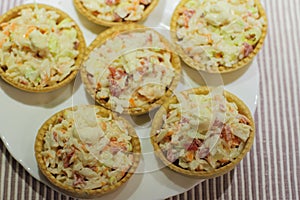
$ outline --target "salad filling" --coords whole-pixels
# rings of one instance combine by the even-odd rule
[[[209,71],[218,71],[218,67],[221,66],[229,68],[247,56],[251,53],[262,36],[262,29],[266,22],[259,12],[258,6],[256,5],[255,0],[246,0],[248,1],[238,0],[231,1],[225,0],[187,0],[185,4],[179,9],[179,17],[178,17],[176,30],[177,42],[181,47],[185,53],[197,63],[201,63],[203,68]]]
[[[107,40],[106,43],[95,49],[91,53],[89,57],[84,64],[87,72],[89,81],[93,88],[97,102],[107,106],[111,109],[120,113],[124,110],[133,109],[137,111],[141,110],[141,107],[154,103],[162,98],[173,82],[176,73],[172,63],[172,54],[167,49],[166,45],[161,41],[160,36],[153,31],[148,30],[143,32],[133,32],[120,34],[111,39]]]
[[[168,161],[184,169],[195,171],[208,171],[219,168],[233,161],[242,151],[249,136],[251,131],[250,120],[245,116],[239,113],[237,106],[234,102],[228,102],[222,94],[212,94],[210,93],[206,95],[202,94],[186,93],[184,92],[179,101],[169,104],[166,109],[166,113],[163,117],[163,123],[161,129],[156,132],[155,137],[155,141],[159,146],[165,157]]]
[[[107,21],[114,22],[132,21],[136,21],[141,20],[147,7],[151,4],[153,0],[81,0],[81,1],[85,8],[89,10],[93,15],[100,19]]]
[[[77,31],[74,22],[68,18],[59,21],[60,15],[54,11],[53,11],[35,7],[34,9],[28,8],[21,10],[18,17],[16,17],[7,22],[0,24],[0,63],[2,71],[16,82],[28,86],[37,87],[45,87],[54,85],[67,77],[70,73],[76,69],[75,64],[76,59],[79,53],[78,51],[79,41],[77,37]]]
[[[134,162],[133,148],[131,143],[132,137],[128,131],[128,124],[121,120],[116,119],[110,114],[104,116],[97,114],[99,111],[97,107],[81,106],[74,110],[65,110],[61,116],[57,118],[56,123],[49,126],[44,138],[44,144],[42,153],[43,159],[49,172],[59,181],[64,184],[77,188],[84,189],[98,189],[108,185],[114,185],[123,178],[132,166]]]

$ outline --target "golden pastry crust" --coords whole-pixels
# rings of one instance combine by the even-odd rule
[[[81,77],[86,89],[95,101],[101,105],[107,108],[120,113],[125,113],[135,115],[143,114],[159,106],[168,98],[172,95],[174,89],[176,88],[180,78],[181,66],[180,59],[177,54],[173,52],[171,46],[166,39],[158,33],[151,29],[140,25],[134,24],[122,25],[124,26],[113,27],[101,33],[92,43],[88,48],[84,59],[83,66],[81,70]],[[151,101],[141,96],[142,105],[132,105],[132,101],[128,107],[123,107],[121,112],[110,104],[107,100],[97,97],[97,88],[95,88],[99,86],[99,82],[97,83],[91,83],[91,77],[94,77],[94,75],[88,72],[87,68],[89,67],[87,63],[91,55],[97,51],[100,47],[105,45],[113,39],[121,35],[140,33],[142,34],[148,31],[159,38],[160,42],[165,46],[161,47],[160,51],[169,55],[170,55],[169,61],[171,66],[162,66],[170,69],[174,75],[170,83],[165,90],[166,90],[162,96]],[[102,71],[108,70],[108,66],[99,66],[94,73],[104,72]],[[141,49],[150,50],[154,48],[148,47],[141,47]],[[129,52],[136,52],[140,49],[130,49]],[[140,96],[137,92],[133,92],[133,97]],[[122,57],[122,53],[128,53],[128,51],[124,52],[120,48],[121,55],[117,55]],[[119,49],[117,50],[112,50],[112,52],[116,52],[118,54]],[[132,65],[135,71],[137,66]],[[132,43],[138,43],[133,40]],[[100,77],[105,79],[107,77]],[[123,75],[126,72],[122,72]],[[131,101],[129,98],[127,101]],[[157,47],[153,47],[157,49]],[[158,85],[161,83],[157,83]],[[126,75],[130,76],[129,74]]]
[[[178,28],[178,21],[181,15],[182,11],[185,6],[187,2],[192,0],[181,0],[174,12],[172,17],[170,26],[171,28],[171,37],[176,45],[177,52],[179,52],[180,56],[187,65],[192,68],[198,70],[204,71],[210,73],[218,73],[222,74],[235,71],[244,67],[249,66],[262,47],[264,43],[265,38],[267,34],[267,19],[265,11],[261,4],[259,0],[254,0],[254,3],[258,10],[259,16],[263,21],[263,25],[261,29],[261,35],[259,40],[255,44],[251,45],[246,45],[247,47],[251,48],[251,52],[245,54],[246,56],[241,59],[237,57],[237,62],[228,66],[223,65],[225,64],[219,64],[215,70],[210,67],[208,67],[203,63],[207,61],[202,62],[197,61],[190,56],[186,52],[178,43],[179,39],[177,34]],[[202,36],[207,36],[209,41],[213,42],[213,38],[209,34],[203,33]],[[210,42],[207,44],[211,44]]]
[[[7,24],[11,20],[20,16],[22,10],[29,9],[34,10],[35,8],[44,9],[47,11],[52,11],[59,15],[59,17],[57,20],[57,24],[65,19],[70,20],[73,24],[72,28],[75,28],[77,35],[77,41],[76,46],[74,43],[74,49],[78,50],[78,54],[74,59],[72,67],[73,68],[67,76],[63,79],[59,81],[56,81],[56,83],[51,85],[42,85],[40,84],[35,86],[22,83],[22,81],[18,81],[16,80],[6,72],[8,67],[6,66],[0,66],[0,75],[6,82],[19,89],[30,92],[47,92],[55,90],[62,87],[66,85],[73,80],[76,76],[79,68],[80,68],[86,46],[84,38],[82,33],[79,27],[71,17],[62,11],[54,7],[42,4],[23,4],[25,5],[18,6],[10,10],[0,17],[0,24]],[[30,49],[23,48],[21,53],[30,53]],[[0,30],[3,31],[3,27],[1,27]],[[47,34],[46,32],[41,34]],[[41,59],[38,56],[37,59]],[[39,27],[36,28],[39,29]],[[48,40],[49,43],[49,37]]]
[[[223,175],[223,174],[227,173],[235,167],[244,157],[250,150],[252,146],[254,140],[255,132],[255,125],[250,111],[243,101],[231,93],[224,91],[224,95],[228,103],[229,102],[234,102],[238,109],[238,113],[245,116],[249,121],[247,122],[251,129],[249,136],[245,143],[243,148],[238,156],[232,161],[216,168],[209,168],[211,169],[206,171],[204,170],[192,170],[179,166],[177,162],[171,163],[166,154],[164,153],[159,145],[158,138],[158,134],[159,130],[163,127],[165,117],[168,113],[169,105],[178,103],[177,97],[173,97],[161,107],[158,111],[155,116],[152,124],[151,135],[151,140],[156,156],[168,167],[176,172],[192,177],[196,178],[205,179],[211,178]],[[210,93],[210,89],[207,87],[200,87],[198,88],[192,89],[185,91],[185,94],[189,94],[206,95]],[[192,148],[191,146],[188,148]]]
[[[75,7],[80,13],[90,21],[97,24],[108,27],[116,26],[124,24],[134,23],[139,22],[143,22],[150,14],[157,5],[159,1],[160,0],[152,0],[152,2],[148,5],[146,7],[144,11],[143,9],[143,13],[142,16],[138,20],[130,21],[125,21],[124,19],[121,21],[120,22],[116,21],[110,21],[102,19],[98,17],[94,14],[86,7],[84,5],[81,0],[73,0]]]
[[[98,110],[95,114],[96,118],[107,118],[112,117],[111,120],[115,120],[120,123],[125,124],[128,136],[132,138],[130,139],[131,145],[130,149],[124,150],[131,156],[132,162],[129,169],[125,171],[120,171],[122,177],[117,178],[114,182],[109,184],[104,180],[101,187],[90,189],[82,187],[77,187],[74,183],[81,184],[79,180],[84,181],[92,180],[89,176],[86,180],[81,177],[71,185],[66,184],[58,179],[58,175],[51,172],[49,164],[46,164],[47,157],[45,155],[49,151],[45,148],[49,142],[49,134],[56,125],[62,126],[61,122],[67,116],[66,112],[71,112],[77,111],[80,107],[71,107],[58,112],[45,121],[39,130],[35,142],[35,155],[39,168],[44,176],[54,185],[66,193],[75,197],[82,198],[94,198],[99,197],[107,193],[114,191],[130,179],[138,166],[140,159],[141,148],[139,140],[134,129],[127,121],[108,110],[100,106],[91,105],[87,105],[89,109]],[[89,163],[84,163],[81,159],[88,159],[86,155],[84,158],[76,157],[77,163],[82,161],[82,165],[92,169],[94,173],[98,173],[100,177],[107,173],[114,173],[108,166],[101,164],[101,162],[90,150],[90,143],[85,142],[84,138],[80,137],[79,144],[75,143],[73,147],[79,152],[70,155],[75,156],[79,156],[81,151],[83,151],[90,155],[93,162],[89,161]],[[57,159],[60,160],[59,154],[63,151],[69,151],[68,147],[59,147],[60,149],[56,153]],[[68,142],[74,139],[76,133],[71,133],[73,134],[68,141],[65,141],[65,146],[69,146]],[[76,172],[75,168],[76,168],[75,164],[71,164],[63,167],[72,169]],[[54,139],[61,137],[58,132],[55,131],[56,135]],[[113,149],[108,149],[104,148],[103,151],[116,151]],[[71,161],[72,158],[66,159],[70,163],[75,161]],[[56,148],[54,144],[50,149]],[[77,149],[79,145],[83,149]],[[76,123],[75,117],[74,121],[70,123]],[[65,162],[66,158],[61,160],[61,161]],[[111,142],[116,142],[118,141],[111,140]],[[81,131],[78,129],[79,135]],[[83,175],[76,175],[79,177]],[[111,126],[108,123],[107,126]],[[106,136],[109,133],[105,133]],[[58,163],[56,167],[60,164]],[[61,180],[67,179],[65,178]]]

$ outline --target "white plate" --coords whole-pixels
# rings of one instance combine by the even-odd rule
[[[86,93],[81,83],[80,77],[77,77],[73,83],[57,91],[44,94],[32,94],[18,90],[0,80],[0,119],[1,123],[0,130],[0,135],[4,143],[11,154],[30,174],[38,180],[52,187],[46,179],[40,175],[34,155],[34,142],[36,134],[41,124],[53,114],[65,108],[75,105],[93,103],[91,99]],[[155,158],[152,147],[149,140],[149,133],[151,122],[154,112],[137,118],[126,117],[135,127],[137,132],[141,139],[142,147],[142,161],[139,166],[135,175],[123,186],[113,193],[104,196],[100,199],[163,199],[186,191],[202,181],[186,177],[172,171],[162,165],[160,161]],[[256,59],[250,67],[222,77],[214,76],[204,76],[183,65],[183,75],[177,91],[192,87],[196,87],[205,82],[210,85],[216,83],[220,84],[224,83],[225,89],[235,94],[245,102],[253,113],[255,112],[257,100],[259,92],[259,73]],[[83,32],[88,45],[103,29],[103,28],[88,21],[76,12],[71,0],[38,0],[35,2],[49,4],[62,9],[75,19]],[[179,0],[161,0],[157,7],[144,24],[148,26],[158,28],[166,33],[169,28],[169,21],[173,11]]]

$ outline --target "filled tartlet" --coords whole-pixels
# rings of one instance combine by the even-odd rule
[[[81,31],[72,18],[59,9],[47,5],[39,4],[25,4],[12,9],[0,17],[0,75],[6,82],[19,89],[31,92],[48,92],[62,87],[74,79],[81,64],[86,45]]]
[[[111,26],[120,25],[126,23],[141,22],[145,20],[157,5],[159,0],[103,0],[99,1],[95,0],[73,0],[76,8],[79,12],[89,20],[97,24],[105,26]]]
[[[219,0],[182,0],[176,8],[173,14],[171,24],[171,35],[173,40],[176,44],[182,58],[187,65],[197,70],[201,70],[211,73],[224,73],[234,71],[250,64],[263,45],[267,30],[267,21],[265,11],[258,0],[249,0],[245,1],[239,0],[235,1]]]
[[[49,181],[66,193],[79,198],[95,198],[112,191],[116,189],[129,180],[132,175],[135,171],[139,162],[141,149],[139,140],[133,127],[127,121],[104,108],[99,106],[85,105],[81,105],[63,110],[55,114],[46,121],[40,128],[36,137],[35,146],[35,155],[39,168]]]
[[[255,129],[254,121],[250,112],[246,105],[238,98],[232,94],[219,88],[210,90],[207,86],[184,91],[179,95],[175,96],[162,106],[156,114],[152,125],[151,136],[151,140],[156,154],[166,166],[179,173],[197,178],[205,179],[219,176],[232,170],[241,160],[251,148],[254,139]]]
[[[140,25],[133,24],[110,28],[99,35],[88,48],[83,63],[81,76],[87,90],[95,100],[101,105],[118,113],[135,114],[143,114],[160,105],[170,96],[176,87],[180,77],[181,70],[180,59],[172,50],[167,40],[157,32],[149,28]]]

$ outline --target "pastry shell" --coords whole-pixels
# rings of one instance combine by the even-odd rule
[[[242,68],[250,66],[252,62],[263,46],[267,33],[267,29],[268,25],[267,18],[265,11],[259,0],[254,0],[255,4],[258,8],[259,13],[260,15],[264,20],[264,24],[262,28],[262,34],[260,38],[257,43],[256,43],[252,52],[247,56],[240,60],[236,63],[229,67],[228,67],[221,65],[218,66],[218,70],[207,70],[204,65],[200,63],[193,60],[190,56],[186,54],[182,48],[177,43],[177,37],[176,33],[177,29],[177,22],[180,15],[180,11],[182,8],[189,0],[181,0],[174,11],[172,16],[170,25],[171,35],[172,40],[176,46],[176,50],[179,54],[183,61],[190,67],[194,69],[214,74],[223,74],[236,71]]]
[[[77,108],[76,106],[74,107],[67,108],[56,113],[46,120],[43,125],[39,129],[35,140],[35,144],[34,148],[35,152],[35,157],[39,168],[42,173],[48,180],[52,184],[65,193],[74,197],[79,198],[88,198],[86,199],[96,198],[113,191],[117,189],[126,183],[132,176],[135,172],[139,164],[141,152],[141,147],[139,139],[136,133],[134,128],[124,119],[108,110],[100,106],[90,105],[83,105],[86,106],[90,106],[98,109],[99,111],[95,114],[99,116],[107,117],[112,113],[112,120],[119,120],[123,122],[128,125],[128,134],[132,137],[131,140],[132,148],[133,162],[131,166],[126,173],[116,184],[112,185],[107,185],[102,187],[98,189],[83,189],[77,188],[64,184],[56,179],[54,175],[48,170],[42,155],[41,152],[43,151],[44,147],[43,147],[45,142],[44,137],[50,126],[59,123],[57,118],[61,117],[66,110],[76,110]]]
[[[74,5],[78,12],[88,19],[90,21],[96,24],[108,27],[116,26],[118,25],[134,23],[139,22],[143,22],[147,18],[157,5],[159,1],[160,0],[153,0],[150,5],[148,5],[146,9],[145,9],[141,19],[140,19],[137,21],[127,21],[117,22],[109,21],[101,19],[94,15],[85,7],[81,1],[82,0],[73,0]]]
[[[86,46],[85,40],[82,32],[79,27],[73,19],[67,14],[61,10],[57,8],[48,5],[42,4],[23,4],[25,5],[18,6],[13,8],[0,17],[0,24],[7,22],[16,17],[20,16],[20,11],[24,9],[29,9],[27,8],[33,9],[36,7],[41,8],[58,13],[60,16],[58,20],[58,22],[62,21],[62,20],[67,18],[71,19],[74,23],[75,24],[74,26],[77,31],[77,37],[79,42],[78,49],[79,53],[77,57],[76,56],[75,64],[74,64],[76,68],[65,78],[61,81],[56,84],[49,86],[35,86],[37,87],[32,86],[28,86],[20,83],[14,80],[6,74],[4,70],[0,67],[0,75],[4,81],[5,80],[8,83],[16,88],[29,92],[37,93],[53,91],[63,87],[69,83],[73,80],[74,80],[78,72],[79,67],[80,68]]]
[[[84,65],[86,60],[88,59],[91,52],[95,49],[104,44],[109,39],[114,37],[119,34],[125,33],[136,32],[143,32],[147,30],[153,30],[149,28],[142,25],[136,24],[129,24],[125,25],[112,27],[101,33],[98,36],[90,45],[87,49],[84,59],[83,63],[83,67],[81,69],[81,78],[84,84],[87,91],[97,103],[103,106],[108,109],[110,109],[114,111],[108,103],[104,103],[97,100],[95,96],[95,92],[88,78],[88,73]],[[173,51],[173,47],[163,36],[156,32],[159,36],[161,40],[166,45],[166,49],[171,53],[171,60],[172,66],[174,70],[175,76],[171,84],[163,97],[155,101],[155,102],[144,105],[136,110],[136,107],[130,108],[124,108],[123,114],[139,115],[146,113],[155,108],[159,106],[168,98],[172,95],[180,79],[181,71],[181,61],[178,55]]]
[[[151,132],[151,142],[153,146],[156,156],[162,161],[165,166],[178,173],[191,177],[201,179],[207,179],[217,177],[227,173],[235,168],[250,150],[253,144],[255,133],[255,125],[250,111],[243,101],[233,94],[227,91],[224,91],[224,96],[228,102],[233,102],[237,105],[239,113],[245,115],[250,121],[249,125],[251,126],[251,131],[249,137],[245,143],[245,145],[240,155],[231,162],[219,168],[213,169],[209,171],[194,171],[182,168],[174,164],[168,160],[162,151],[157,142],[155,136],[158,130],[160,130],[163,124],[163,116],[166,115],[169,104],[175,103],[179,102],[175,96],[169,99],[169,101],[164,104],[157,112],[153,120]],[[210,88],[202,86],[204,87],[195,88],[187,90],[185,94],[196,94],[200,95],[201,94],[205,95],[210,92]]]

